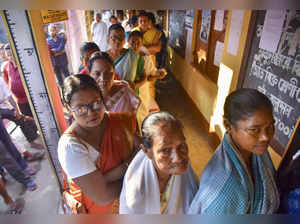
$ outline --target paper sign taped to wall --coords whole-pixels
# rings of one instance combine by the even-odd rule
[[[223,29],[224,12],[224,11],[225,10],[217,10],[216,13],[215,20],[214,29],[218,31],[222,31]]]
[[[217,41],[216,44],[215,52],[214,57],[214,65],[219,67],[221,62],[223,49],[224,47],[224,43],[219,41]]]
[[[273,53],[275,53],[281,36],[283,25],[285,17],[285,10],[267,10],[261,38],[259,45],[259,48],[261,48]]]
[[[244,10],[233,10],[230,24],[229,39],[228,41],[227,52],[231,54],[236,56],[238,51],[239,43],[241,32],[243,22]]]
[[[44,25],[45,24],[53,23],[62,21],[67,20],[68,20],[67,10],[41,10],[41,14]]]

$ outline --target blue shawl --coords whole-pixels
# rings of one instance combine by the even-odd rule
[[[271,214],[277,211],[279,204],[279,195],[274,177],[275,170],[267,150],[263,155],[258,155],[252,154],[252,172],[254,184],[248,173],[248,169],[240,153],[231,141],[230,136],[226,134],[221,143],[205,168],[201,177],[200,186],[196,195],[191,204],[189,212],[191,214],[215,214],[219,215],[234,214]]]

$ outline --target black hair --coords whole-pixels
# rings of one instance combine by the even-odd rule
[[[62,94],[62,99],[64,104],[69,105],[70,105],[72,97],[75,93],[81,90],[88,90],[88,89],[97,91],[100,95],[102,101],[104,102],[104,99],[101,91],[98,85],[94,79],[88,75],[84,74],[77,74],[69,76],[64,80],[64,82],[61,90]]]
[[[273,113],[273,106],[270,100],[263,94],[262,93],[255,89],[246,88],[242,88],[235,91],[228,95],[225,101],[224,108],[224,119],[225,119],[231,124],[235,126],[236,126],[237,122],[241,120],[247,120],[253,113],[262,108],[266,108],[271,110]]]
[[[153,26],[155,26],[156,22],[155,16],[152,12],[148,12],[147,14],[148,18],[152,21]]]
[[[80,57],[83,58],[86,53],[87,52],[91,50],[100,51],[99,47],[98,46],[95,42],[83,42],[82,44],[81,42],[80,49]]]
[[[154,126],[161,122],[171,123],[169,124],[175,125],[175,129],[183,129],[183,126],[181,122],[177,119],[170,113],[166,111],[160,111],[158,112],[152,113],[147,116],[143,121],[141,126],[142,138],[142,143],[147,149],[151,149],[153,145],[153,137],[154,133],[153,132]]]
[[[109,27],[108,34],[110,34],[112,30],[121,30],[125,35],[125,31],[121,24],[113,24]]]
[[[88,63],[88,71],[91,72],[92,67],[95,61],[99,59],[105,60],[107,62],[114,68],[114,66],[113,59],[105,52],[104,52],[99,51],[95,52],[91,55],[89,60]]]
[[[135,36],[139,37],[143,39],[143,34],[140,32],[136,30],[136,31],[129,32],[128,41],[131,37]]]
[[[143,16],[148,17],[146,18],[150,19],[147,12],[143,10],[141,11],[140,12],[138,16],[138,18],[142,17]]]
[[[122,17],[123,19],[124,15],[124,11],[122,10],[116,10],[116,14],[119,15],[123,16]]]
[[[109,21],[112,19],[116,19],[117,21],[117,17],[113,15],[111,15],[109,19]]]
[[[138,19],[139,18],[135,15],[133,16],[128,20],[128,24],[131,25],[133,25],[137,23]]]

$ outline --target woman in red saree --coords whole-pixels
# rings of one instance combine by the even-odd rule
[[[74,75],[67,78],[64,83],[62,90],[62,95],[65,105],[75,120],[60,138],[58,146],[58,157],[62,167],[67,176],[70,188],[70,192],[74,198],[83,203],[86,209],[88,214],[105,214],[114,213],[114,201],[119,198],[122,185],[122,180],[129,163],[134,154],[134,149],[137,145],[138,139],[135,134],[135,119],[130,113],[111,113],[103,111],[105,106],[101,92],[97,84],[90,76],[82,75]]]

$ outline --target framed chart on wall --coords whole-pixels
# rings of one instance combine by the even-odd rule
[[[185,57],[185,53],[186,43],[187,32],[185,28],[185,24],[186,10],[168,10],[168,22],[169,20],[168,29],[168,42],[169,44],[175,51],[176,52],[183,57]]]
[[[246,60],[248,61],[241,86],[247,88],[254,88],[265,94],[271,100],[274,107],[275,129],[275,134],[271,146],[282,156],[284,149],[288,143],[300,114],[300,10],[287,10],[279,11],[269,10],[267,11],[256,11],[256,22],[254,32],[249,51],[249,56]]]

